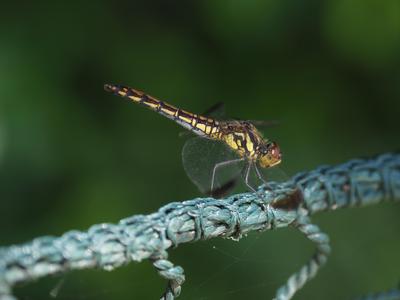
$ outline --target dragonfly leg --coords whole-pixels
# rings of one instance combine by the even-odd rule
[[[211,181],[211,192],[214,191],[214,185],[216,172],[218,168],[229,165],[230,164],[236,163],[244,160],[246,158],[240,158],[238,159],[230,160],[222,162],[217,163],[214,167],[213,169]]]
[[[253,192],[257,192],[255,188],[254,190],[254,187],[250,185],[249,180],[249,176],[251,168],[253,164],[252,162],[249,162],[245,168],[245,183],[248,188]]]
[[[256,171],[257,177],[261,180],[264,185],[266,190],[271,190],[271,189],[267,184],[267,179],[266,181],[258,168],[257,163],[255,163],[254,166]]]
[[[255,163],[254,165],[256,172],[258,178],[265,184],[267,184],[267,182],[262,175],[258,168],[257,164]]]
[[[328,235],[322,232],[319,227],[311,223],[308,217],[301,217],[292,224],[305,235],[308,239],[315,243],[317,248],[315,253],[308,263],[304,265],[301,269],[290,277],[285,285],[281,286],[278,290],[274,299],[275,300],[286,300],[291,299],[298,290],[304,286],[304,284],[315,276],[321,266],[325,264],[330,253],[331,249],[329,243],[329,239]]]

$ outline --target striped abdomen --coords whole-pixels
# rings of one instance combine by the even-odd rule
[[[119,96],[127,98],[136,103],[143,105],[176,122],[187,129],[188,129],[201,136],[218,139],[220,130],[218,121],[213,119],[198,115],[182,110],[162,101],[158,100],[153,97],[142,92],[125,86],[109,84],[104,85],[105,90],[113,93]]]

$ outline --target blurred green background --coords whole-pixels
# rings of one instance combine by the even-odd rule
[[[70,229],[86,230],[91,224],[116,221],[130,215],[151,213],[170,201],[183,201],[200,195],[184,173],[180,154],[184,139],[177,137],[182,128],[156,114],[103,91],[104,82],[127,84],[180,107],[199,113],[219,101],[225,101],[228,115],[245,119],[271,119],[280,121],[280,125],[269,130],[266,135],[278,141],[284,154],[282,169],[289,175],[324,164],[336,164],[352,158],[396,150],[399,146],[400,88],[400,6],[399,0],[309,1],[256,0],[244,1],[70,1],[66,4],[58,1],[3,1],[0,13],[0,197],[1,201],[0,238],[1,245],[20,243],[41,235],[59,235]],[[249,235],[238,243],[228,240],[214,240],[185,245],[171,251],[171,260],[185,268],[187,278],[180,299],[271,299],[278,287],[312,255],[313,245],[293,229]],[[350,209],[317,215],[313,220],[332,237],[333,254],[316,278],[297,294],[296,299],[351,299],[360,294],[394,287],[400,279],[399,263],[400,243],[400,206],[388,203],[361,209]],[[157,299],[166,284],[147,261],[139,264],[133,263],[112,272],[89,270],[45,279],[14,289],[21,299],[50,299],[50,291],[61,284],[58,299]]]

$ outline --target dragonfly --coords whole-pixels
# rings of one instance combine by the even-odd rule
[[[279,164],[282,160],[282,156],[280,148],[278,144],[265,138],[255,125],[257,121],[253,122],[244,120],[222,120],[201,114],[195,114],[176,107],[166,102],[157,99],[143,92],[127,86],[112,84],[105,84],[103,88],[107,91],[144,106],[175,122],[196,135],[203,141],[209,141],[205,145],[211,148],[217,143],[222,144],[224,148],[229,150],[230,156],[226,155],[229,159],[224,160],[213,163],[209,174],[211,178],[208,181],[208,188],[201,185],[196,177],[199,171],[192,171],[196,168],[201,170],[202,166],[197,164],[196,167],[185,167],[185,161],[191,160],[184,160],[184,164],[185,170],[189,177],[203,192],[211,194],[218,189],[223,189],[223,186],[216,188],[216,177],[219,170],[227,166],[241,163],[240,173],[243,177],[246,185],[251,191],[255,192],[256,190],[250,182],[250,172],[254,169],[256,177],[264,183],[266,182],[261,170],[271,168]],[[189,152],[184,157],[190,156],[189,149],[199,149],[198,143],[189,144],[184,146],[183,152]],[[194,155],[194,160],[205,158],[200,155]],[[233,181],[231,179],[226,185],[230,187]]]

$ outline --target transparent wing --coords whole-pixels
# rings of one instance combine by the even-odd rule
[[[256,127],[260,129],[263,129],[273,127],[281,124],[280,123],[280,122],[276,120],[246,120],[251,123]]]
[[[202,193],[216,195],[216,190],[220,195],[234,187],[237,178],[240,174],[245,162],[244,161],[238,162],[239,157],[222,142],[199,137],[195,137],[188,140],[183,147],[182,158],[184,169],[190,179],[199,189]],[[218,163],[226,162],[231,161],[233,162],[220,167],[215,174],[214,183],[212,189],[212,177],[214,169]]]
[[[234,177],[226,182],[222,185],[220,187],[214,188],[208,192],[206,192],[206,195],[211,196],[214,198],[218,199],[230,194],[235,187],[240,183],[240,177],[239,175],[235,177]]]
[[[218,119],[221,119],[225,118],[225,104],[222,102],[218,102],[206,110],[202,115],[205,116]]]

